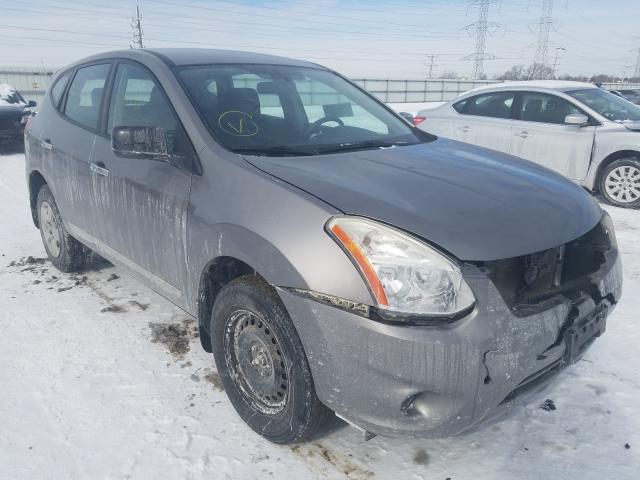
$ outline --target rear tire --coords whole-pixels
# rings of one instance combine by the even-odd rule
[[[48,186],[44,184],[38,192],[37,203],[38,222],[44,246],[50,261],[57,269],[63,272],[73,272],[78,271],[84,268],[86,262],[88,249],[69,234],[64,227],[56,202]]]
[[[217,369],[230,401],[242,419],[256,432],[272,442],[282,444],[296,443],[313,437],[323,425],[331,412],[317,397],[311,372],[301,341],[283,304],[271,287],[253,275],[247,275],[230,282],[219,293],[214,303],[211,320],[211,336],[213,340],[213,351]]]
[[[600,176],[599,186],[600,192],[605,200],[612,205],[624,208],[640,208],[640,159],[631,157],[614,161],[605,167]]]

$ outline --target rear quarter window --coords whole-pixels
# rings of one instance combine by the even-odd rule
[[[65,72],[58,78],[54,84],[51,89],[51,98],[53,103],[56,108],[58,108],[62,96],[70,78],[72,72]]]

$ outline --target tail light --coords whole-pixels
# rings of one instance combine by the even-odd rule
[[[414,116],[413,118],[413,122],[414,126],[416,126],[420,124],[427,119],[423,116]]]

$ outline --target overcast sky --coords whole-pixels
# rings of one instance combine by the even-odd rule
[[[424,78],[428,71],[428,54],[434,54],[434,76],[446,70],[470,76],[474,62],[463,58],[475,51],[475,38],[470,37],[464,27],[477,20],[478,8],[468,1],[458,0],[199,0],[85,0],[0,0],[0,66],[32,66],[56,68],[93,53],[128,47],[132,42],[131,20],[137,3],[141,7],[145,47],[209,47],[265,52],[306,59],[326,65],[354,78]],[[549,56],[552,64],[557,51],[559,73],[584,74],[633,72],[637,55],[631,50],[640,47],[640,33],[637,26],[640,15],[640,0],[556,0],[553,15],[555,23],[550,35]],[[485,62],[485,70],[491,76],[519,63],[528,64],[533,60],[537,38],[536,26],[543,0],[500,0],[490,6],[489,21],[497,23],[487,40],[486,51],[497,58]]]

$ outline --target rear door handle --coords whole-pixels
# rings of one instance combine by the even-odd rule
[[[468,133],[469,127],[467,126],[460,126],[462,127],[458,127],[458,130],[466,133],[467,131]]]
[[[107,177],[109,176],[109,171],[105,166],[105,164],[101,162],[97,163],[90,163],[90,169],[92,172],[102,176]]]
[[[524,139],[530,137],[531,135],[530,136],[529,132],[523,130],[515,135],[518,136]]]
[[[42,147],[47,150],[52,150],[53,148],[53,144],[52,144],[50,139],[47,138],[41,141],[41,143]]]

